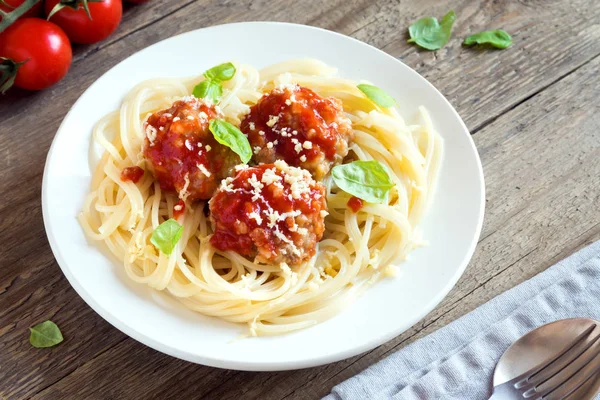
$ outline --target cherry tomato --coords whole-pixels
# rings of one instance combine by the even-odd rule
[[[76,4],[77,8],[76,10],[67,5],[55,13],[49,20],[55,23],[63,29],[71,41],[75,43],[86,44],[90,44],[98,42],[107,38],[118,26],[121,20],[122,14],[122,0],[104,0],[100,2],[93,2],[87,3],[89,8],[91,19],[87,14],[83,5],[83,0],[63,0],[63,3]],[[61,0],[46,0],[45,5],[45,12],[47,17]]]
[[[5,5],[0,1],[0,10],[7,12],[10,12],[22,4],[25,0],[4,0]],[[32,17],[37,17],[41,15],[42,5],[42,0],[33,5],[26,13],[21,16],[21,18]]]
[[[0,57],[6,57],[17,63],[27,61],[19,67],[14,84],[21,88],[31,90],[42,90],[58,82],[68,71],[72,58],[72,50],[68,38],[62,30],[55,24],[39,18],[20,18],[9,26],[0,36]]]

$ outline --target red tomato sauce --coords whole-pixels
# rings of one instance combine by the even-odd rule
[[[281,214],[297,210],[303,215],[319,215],[320,210],[326,209],[324,201],[324,188],[321,184],[311,186],[310,193],[299,198],[292,198],[289,185],[285,184],[282,191],[273,191],[273,185],[265,185],[261,192],[262,198],[253,200],[252,187],[248,181],[254,174],[259,182],[267,169],[273,168],[273,164],[264,164],[259,166],[245,169],[240,171],[232,182],[233,189],[243,189],[234,193],[219,190],[211,200],[211,214],[217,221],[217,229],[209,242],[216,248],[223,251],[232,250],[246,256],[252,255],[256,247],[266,249],[273,254],[278,253],[277,245],[281,241],[275,240],[274,229],[267,226],[268,220],[263,211],[269,207]],[[297,232],[292,232],[289,228],[294,225],[294,217],[288,217],[284,220],[276,223],[279,230],[288,238],[294,242],[300,241],[303,237]],[[257,220],[248,216],[255,211],[262,219],[262,224],[258,224]],[[277,169],[277,175],[284,177],[283,172]]]
[[[182,200],[178,200],[175,204],[173,208],[173,217],[174,219],[179,220],[181,216],[183,216],[185,212],[185,202]]]
[[[363,202],[360,198],[353,196],[348,200],[347,204],[350,209],[355,213],[357,213],[363,206]]]
[[[183,101],[177,101],[169,109],[156,112],[149,117],[145,125],[146,135],[144,150],[144,156],[152,165],[152,173],[158,181],[162,190],[180,193],[184,189],[188,192],[190,201],[210,198],[218,186],[220,181],[239,160],[231,150],[216,141],[209,129],[209,120],[220,117],[214,106],[209,106],[195,99]],[[151,139],[148,132],[153,133],[155,137]],[[201,167],[211,175],[208,177]]]
[[[123,181],[132,181],[133,183],[137,183],[143,176],[145,172],[143,169],[137,166],[133,166],[135,167],[128,167],[124,168],[121,172],[120,179]]]
[[[258,137],[259,131],[263,131],[266,141],[274,143],[274,150],[290,165],[299,166],[299,159],[303,154],[309,163],[323,153],[328,160],[333,160],[336,154],[336,144],[339,135],[337,123],[341,107],[335,104],[331,98],[323,98],[308,88],[297,86],[292,90],[276,90],[262,97],[257,104],[251,107],[250,113],[242,122],[240,129],[247,134],[252,145],[263,139]],[[314,145],[309,149],[304,148],[299,152],[295,150],[296,143],[291,139],[297,139],[300,144],[308,140]],[[280,128],[287,128],[287,132],[297,131],[297,134],[285,137],[281,137]],[[279,116],[277,123],[273,126],[267,125],[272,116]],[[295,101],[289,101],[292,93]],[[254,129],[249,128],[254,125]]]

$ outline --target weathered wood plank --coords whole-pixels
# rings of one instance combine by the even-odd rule
[[[124,335],[109,326],[77,297],[53,262],[42,227],[39,190],[45,154],[55,131],[69,107],[85,88],[106,70],[135,51],[174,34],[212,24],[245,20],[277,20],[307,23],[340,31],[381,47],[423,73],[451,99],[472,130],[478,128],[600,53],[599,26],[593,23],[600,11],[591,1],[573,1],[571,12],[558,14],[567,2],[559,1],[543,5],[513,1],[503,3],[456,1],[449,2],[461,20],[469,20],[469,28],[456,24],[455,37],[446,48],[436,53],[421,52],[407,45],[404,36],[409,22],[425,14],[440,16],[447,10],[432,0],[417,3],[353,1],[319,2],[200,2],[155,0],[128,13],[126,19],[118,34],[102,44],[101,53],[89,47],[82,51],[66,79],[52,89],[32,95],[16,92],[0,99],[0,178],[3,193],[0,202],[0,257],[3,272],[0,283],[0,365],[12,365],[19,360],[15,369],[0,368],[0,394],[26,398],[73,371],[72,377],[83,378],[98,370],[97,362],[114,366],[113,350],[133,358],[131,369],[111,376],[137,387],[136,380],[159,393],[172,393],[173,388],[160,374],[181,379],[208,396],[235,396],[242,387],[251,398],[266,390],[274,396],[299,396],[292,389],[301,386],[320,394],[335,382],[358,371],[416,332],[439,327],[479,304],[482,298],[472,299],[477,293],[490,294],[476,285],[488,285],[517,268],[518,275],[519,263],[489,281],[489,271],[499,273],[499,266],[492,262],[485,274],[468,274],[479,269],[477,260],[446,302],[414,329],[355,363],[336,364],[307,371],[266,374],[227,372],[184,363],[159,354],[128,339],[112,350],[113,345],[124,340]],[[545,187],[523,192],[521,200],[514,201],[504,186],[489,188],[489,174],[498,174],[504,167],[488,172],[487,157],[498,157],[497,150],[503,140],[515,140],[496,133],[498,142],[482,141],[479,132],[476,136],[488,173],[488,197],[503,196],[494,204],[488,203],[488,212],[499,214],[487,217],[484,236],[489,236],[505,224],[498,215],[514,215],[544,192]],[[498,24],[515,33],[516,46],[503,52],[462,50],[458,36]],[[43,353],[28,348],[26,327],[49,317],[55,318],[71,336],[69,343]],[[495,256],[498,263],[527,254],[508,247]],[[153,367],[146,379],[141,379],[138,373],[146,363]],[[165,15],[183,5],[181,9],[161,20],[164,9],[153,7],[160,4],[170,8]],[[483,254],[488,256],[495,245],[490,242]],[[100,332],[101,340],[90,341],[95,331]],[[521,136],[520,128],[513,128],[511,136]],[[593,238],[597,231],[592,226],[586,235]],[[127,394],[122,386],[114,393]],[[155,386],[152,382],[163,382],[162,389]],[[221,380],[231,383],[219,388]],[[552,259],[550,253],[537,256]]]
[[[418,71],[438,88],[458,110],[470,129],[474,130],[584,63],[599,54],[600,27],[596,22],[600,16],[600,7],[587,0],[570,1],[541,2],[512,1],[492,2],[452,1],[448,2],[430,1],[419,2],[424,7],[396,6],[387,4],[382,7],[370,7],[376,10],[364,27],[354,32],[353,36],[376,46],[401,60]],[[406,28],[410,22],[424,15],[432,15],[440,18],[450,9],[455,9],[457,17],[450,42],[438,52],[416,51],[406,44],[407,35]],[[513,35],[514,44],[511,48],[501,51],[464,48],[462,41],[466,36],[480,31],[502,27]]]
[[[133,393],[143,396],[167,395],[166,383],[177,377],[178,396],[226,399],[243,397],[250,399],[312,398],[326,394],[334,384],[349,377],[403,345],[446,324],[464,313],[524,280],[529,278],[586,244],[600,238],[600,216],[596,210],[600,199],[600,106],[595,101],[600,95],[600,57],[557,84],[504,115],[474,136],[478,147],[485,150],[483,160],[488,186],[488,223],[498,227],[482,240],[467,273],[442,305],[409,331],[372,352],[341,362],[313,369],[272,373],[235,372],[208,368],[171,360],[129,340],[122,342],[40,394],[39,398],[67,397],[74,394],[91,395],[100,387],[117,398]],[[133,369],[139,372],[126,386],[114,387],[113,380]],[[85,383],[90,376],[101,377],[92,388]],[[131,364],[131,358],[145,361]]]
[[[40,198],[41,178],[45,157],[54,133],[71,104],[97,77],[128,55],[175,32],[173,21],[166,21],[153,32],[136,33],[130,41],[119,41],[101,52],[91,52],[83,59],[73,65],[73,69],[59,85],[43,92],[30,94],[18,91],[0,99],[0,175],[2,194],[0,205],[0,237],[4,244],[0,250],[0,257],[3,273],[0,277],[0,347],[0,364],[9,364],[13,360],[18,360],[14,368],[0,368],[0,396],[28,397],[73,371],[79,366],[126,337],[110,326],[91,310],[73,291],[55,263],[46,240],[41,217]],[[27,342],[27,327],[51,317],[62,326],[74,346],[62,346],[46,351],[34,351]],[[187,20],[198,27],[225,19],[234,12],[250,20],[260,19],[264,9],[255,7],[252,2],[238,3],[214,3],[197,15],[188,15]],[[307,22],[339,6],[338,2],[314,5],[289,1],[272,5],[273,18],[284,19],[288,12],[301,17],[300,22]],[[194,2],[195,7],[208,7],[205,2]],[[63,311],[59,315],[53,316],[60,307]]]

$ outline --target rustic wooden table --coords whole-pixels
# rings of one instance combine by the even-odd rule
[[[75,48],[74,61],[68,76],[57,85],[40,93],[11,92],[0,99],[0,398],[69,399],[99,399],[194,398],[295,399],[316,398],[328,393],[331,387],[409,343],[437,329],[541,271],[580,248],[600,238],[600,6],[596,0],[454,0],[384,1],[362,0],[301,1],[295,0],[254,0],[234,1],[154,0],[139,6],[127,7],[119,30],[100,45]],[[204,367],[163,355],[125,336],[90,309],[69,285],[52,256],[43,228],[40,190],[46,154],[61,120],[79,95],[104,72],[139,49],[179,33],[221,23],[254,20],[289,21],[317,26],[343,33],[382,49],[421,73],[447,96],[469,127],[482,159],[487,187],[485,224],[477,250],[464,276],[440,306],[407,332],[370,352],[333,364],[305,370],[268,373],[241,372]],[[408,23],[426,15],[441,16],[451,8],[456,11],[457,19],[450,44],[436,52],[423,51],[406,43]],[[514,35],[514,46],[503,51],[462,48],[460,39],[477,31],[502,27]],[[50,318],[59,324],[67,340],[56,348],[37,350],[28,344],[28,327]]]

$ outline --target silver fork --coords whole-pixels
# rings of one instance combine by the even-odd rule
[[[563,399],[572,395],[597,375],[600,370],[600,325],[594,321],[593,323],[560,351],[552,357],[524,373],[502,384],[495,386],[491,400],[529,399],[533,400],[542,399]],[[527,334],[530,343],[535,343],[535,330]],[[579,399],[583,398],[579,396],[574,398]]]

